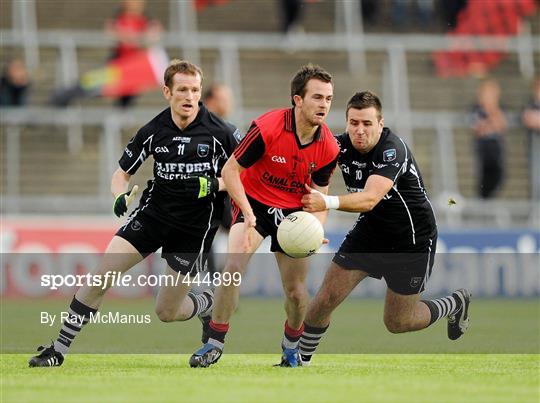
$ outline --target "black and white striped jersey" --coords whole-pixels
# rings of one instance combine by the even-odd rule
[[[205,175],[211,177],[219,177],[223,166],[240,140],[239,131],[231,124],[224,121],[207,110],[203,104],[199,103],[199,111],[194,121],[182,131],[172,120],[170,108],[165,109],[137,132],[127,145],[119,162],[120,167],[128,174],[134,174],[145,160],[151,155],[154,160],[154,178],[150,180],[141,198],[139,209],[165,223],[184,228],[206,228],[210,221],[212,226],[218,226],[223,212],[223,204],[226,192],[222,192],[199,200],[195,200],[183,192],[182,180],[193,175]]]
[[[432,207],[425,190],[421,174],[414,158],[409,148],[404,141],[393,133],[388,128],[384,128],[379,141],[369,153],[361,154],[353,146],[347,133],[336,137],[340,147],[340,152],[338,161],[348,192],[357,192],[363,190],[369,175],[380,175],[390,179],[394,182],[394,186],[371,211],[360,214],[359,219],[370,231],[369,236],[375,239],[381,239],[387,246],[404,247],[417,244],[424,241],[436,232],[436,223]]]

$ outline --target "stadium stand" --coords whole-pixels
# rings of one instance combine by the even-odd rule
[[[345,12],[328,0],[308,4],[302,21],[307,33],[287,40],[279,33],[279,18],[276,1],[258,0],[256,8],[243,1],[208,3],[195,16],[198,35],[178,30],[178,10],[167,0],[154,0],[150,12],[169,29],[162,42],[170,56],[196,57],[205,71],[205,82],[224,81],[234,89],[238,107],[232,120],[244,129],[252,117],[269,108],[288,104],[288,79],[299,66],[309,61],[322,65],[334,74],[336,96],[329,122],[332,130],[341,131],[344,127],[343,108],[353,90],[370,88],[380,94],[388,112],[386,121],[411,140],[431,194],[442,199],[451,193],[474,201],[475,176],[471,134],[464,116],[474,101],[477,78],[471,77],[437,78],[432,58],[432,51],[448,49],[452,44],[439,34],[368,34],[359,37],[346,23]],[[122,144],[131,136],[135,127],[164,105],[159,89],[140,96],[137,108],[124,115],[112,108],[113,100],[98,98],[85,99],[69,110],[56,110],[45,107],[51,91],[66,80],[66,72],[74,76],[98,67],[107,57],[112,42],[102,34],[103,21],[111,14],[111,7],[94,7],[91,2],[47,1],[34,2],[38,36],[39,64],[33,71],[30,110],[9,110],[2,113],[2,155],[5,162],[1,181],[2,195],[6,197],[2,212],[40,212],[71,211],[76,213],[105,212],[109,210],[108,181]],[[511,112],[508,136],[508,177],[499,197],[502,201],[501,210],[506,210],[505,200],[513,200],[525,223],[530,213],[525,135],[517,118],[528,90],[527,61],[537,70],[540,65],[540,48],[533,39],[538,38],[539,24],[533,17],[529,26],[531,36],[523,38],[511,31],[507,43],[486,46],[503,47],[509,52],[490,71],[502,84],[505,107]],[[19,36],[11,16],[16,15],[15,2],[3,2],[0,24],[2,30],[2,54],[25,54],[25,38]],[[152,166],[146,166],[135,179],[150,175]],[[366,69],[353,63],[363,53]],[[372,30],[383,30],[380,25]],[[337,179],[335,186],[342,186]]]
[[[459,35],[479,35],[508,36],[516,35],[520,32],[523,19],[535,13],[538,4],[533,0],[520,0],[513,2],[502,0],[496,0],[488,2],[481,0],[469,0],[465,8],[458,18],[457,26],[449,35],[459,41]],[[457,76],[465,76],[474,71],[488,71],[498,65],[504,56],[504,52],[496,51],[475,52],[471,51],[448,51],[444,52],[437,52],[433,55],[438,75],[442,77]]]

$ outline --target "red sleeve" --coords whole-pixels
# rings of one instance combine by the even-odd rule
[[[312,173],[312,181],[317,185],[322,187],[327,186],[335,168],[337,163],[338,155],[332,161],[318,170]]]
[[[258,126],[253,122],[246,135],[238,145],[233,154],[240,165],[245,168],[249,167],[262,157],[265,151],[265,144]]]
[[[328,128],[327,126],[323,126],[324,133],[326,144],[326,151],[331,159],[327,164],[320,168],[316,171],[312,173],[312,180],[316,185],[321,186],[327,186],[333,173],[338,161],[340,148],[336,139]]]

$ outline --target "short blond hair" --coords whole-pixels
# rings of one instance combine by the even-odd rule
[[[167,87],[172,90],[173,82],[173,78],[175,74],[179,73],[191,75],[195,76],[199,74],[201,81],[201,85],[203,80],[203,75],[202,71],[200,67],[188,61],[178,59],[174,59],[170,61],[169,65],[165,71],[164,76],[164,82]]]

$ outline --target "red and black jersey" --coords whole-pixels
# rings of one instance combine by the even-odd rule
[[[294,108],[273,110],[254,120],[247,134],[234,151],[234,155],[240,165],[246,169],[241,174],[241,179],[246,192],[251,197],[269,206],[285,209],[302,207],[301,196],[306,193],[305,184],[310,185],[314,183],[319,186],[327,186],[336,164],[339,151],[337,143],[328,127],[324,124],[319,126],[311,143],[301,145],[296,132],[294,113]]]

